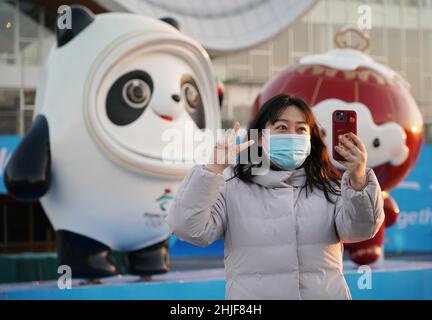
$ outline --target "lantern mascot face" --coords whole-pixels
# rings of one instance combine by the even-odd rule
[[[418,108],[409,91],[409,85],[401,76],[387,67],[376,62],[363,52],[349,48],[341,48],[325,53],[302,58],[299,63],[286,69],[272,79],[264,86],[256,100],[253,109],[253,115],[262,103],[275,94],[286,93],[301,97],[311,106],[323,132],[329,152],[332,152],[332,112],[338,108],[357,111],[358,121],[358,134],[365,144],[368,152],[368,167],[373,168],[384,191],[386,221],[385,225],[390,226],[395,222],[399,210],[395,201],[389,196],[388,191],[399,183],[408,173],[415,163],[421,147],[423,136],[423,121]],[[359,264],[369,264],[375,262],[382,254],[382,247],[384,236],[384,225],[373,239],[359,243],[347,244],[351,259]],[[342,169],[339,163],[334,161],[335,166]]]
[[[84,7],[72,6],[72,29],[57,30],[57,41],[50,52],[37,93],[35,116],[33,125],[9,160],[5,170],[5,183],[10,194],[20,200],[40,200],[57,234],[60,264],[70,265],[74,276],[90,278],[114,275],[117,271],[110,254],[111,249],[128,252],[127,260],[130,273],[149,275],[169,271],[167,240],[170,234],[164,218],[181,180],[193,163],[182,156],[175,155],[167,160],[163,150],[171,141],[164,141],[166,129],[172,129],[184,136],[187,130],[198,133],[206,129],[214,131],[220,127],[220,115],[216,81],[208,55],[200,45],[185,36],[169,23],[170,18],[163,21],[133,14],[113,13],[94,15]]]

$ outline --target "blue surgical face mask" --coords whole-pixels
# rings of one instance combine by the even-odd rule
[[[298,168],[302,165],[311,152],[311,146],[310,135],[294,134],[270,134],[269,139],[269,148],[270,150],[269,155],[270,161],[282,169],[286,170],[290,170]]]

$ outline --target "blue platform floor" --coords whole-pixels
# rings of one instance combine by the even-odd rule
[[[195,299],[224,299],[225,291],[225,281],[223,268],[214,266],[220,265],[221,259],[204,259],[196,258],[194,259],[175,259],[174,264],[177,270],[161,275],[153,276],[151,280],[145,281],[136,276],[128,275],[117,276],[103,279],[102,284],[92,285],[87,284],[81,279],[72,279],[72,289],[59,289],[56,281],[8,284],[0,284],[0,299],[89,299],[93,300],[104,299],[178,299],[182,300]],[[359,273],[358,267],[349,261],[345,262],[344,273],[352,295],[353,299],[432,299],[432,262],[427,259],[418,259],[414,262],[410,258],[402,260],[385,260],[375,265],[371,270],[371,279],[369,287],[364,288],[364,273]]]

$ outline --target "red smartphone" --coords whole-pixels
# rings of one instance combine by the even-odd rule
[[[332,115],[332,130],[333,150],[332,148],[333,154],[333,158],[338,161],[345,161],[345,158],[338,153],[335,149],[335,146],[339,144],[339,136],[351,132],[357,135],[357,113],[352,110],[335,110]]]

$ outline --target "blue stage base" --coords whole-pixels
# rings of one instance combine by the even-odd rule
[[[12,284],[0,285],[0,299],[20,300],[47,299],[87,299],[91,300],[108,299],[159,299],[163,300],[170,299],[186,300],[193,299],[205,300],[212,299],[224,299],[225,289],[224,270],[219,268],[188,271],[169,272],[163,275],[154,276],[151,281],[145,282],[134,276],[121,276],[103,279],[103,284],[97,285],[82,285],[82,280],[76,279],[72,281],[72,289],[59,290],[56,281]],[[369,299],[373,300],[392,299],[432,299],[432,262],[391,261],[382,261],[381,266],[372,268],[370,288],[360,289],[358,283],[364,273],[358,273],[356,267],[348,261],[345,266],[345,277],[350,288],[353,299]]]

